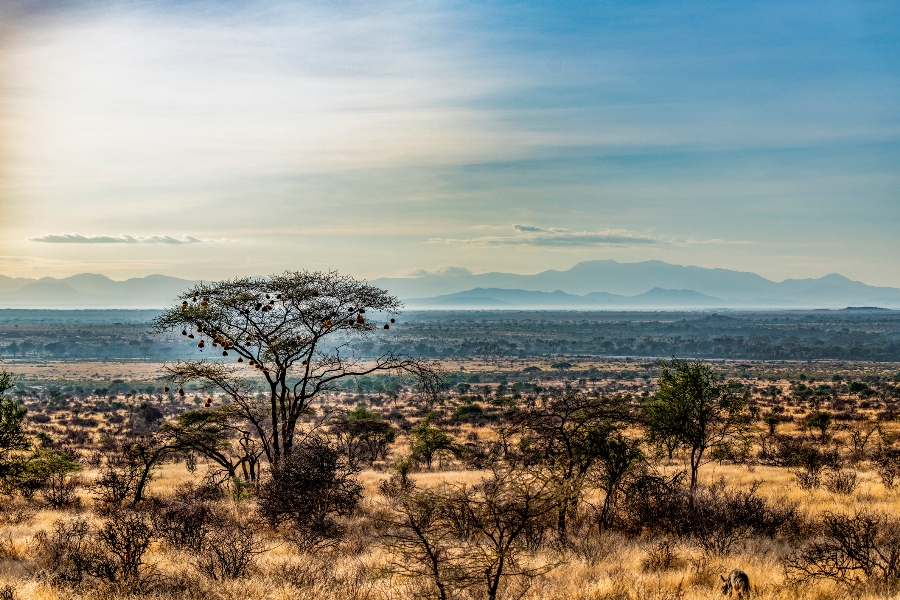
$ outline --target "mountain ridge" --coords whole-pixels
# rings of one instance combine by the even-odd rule
[[[564,271],[549,270],[530,275],[493,272],[480,274],[464,273],[454,270],[449,273],[429,273],[416,277],[375,279],[373,284],[387,289],[401,298],[422,299],[463,292],[478,288],[550,292],[559,291],[580,296],[594,292],[604,292],[621,296],[634,297],[656,288],[667,290],[688,290],[744,306],[842,308],[849,305],[871,303],[900,307],[900,289],[868,285],[836,273],[817,278],[787,279],[777,283],[754,273],[717,268],[675,265],[656,260],[633,263],[621,263],[611,260],[583,261]]]
[[[411,277],[376,278],[371,283],[404,300],[410,307],[447,305],[481,307],[563,306],[582,307],[658,307],[811,308],[843,308],[849,306],[872,306],[900,309],[900,289],[866,284],[835,273],[816,278],[786,279],[778,283],[751,272],[676,265],[657,260],[623,264],[613,260],[583,261],[566,270],[547,270],[532,275],[498,272],[475,274],[458,268],[441,273],[425,273]],[[83,273],[62,278],[16,278],[0,275],[0,308],[163,308],[172,305],[180,292],[199,282],[157,274],[117,281],[98,273]]]

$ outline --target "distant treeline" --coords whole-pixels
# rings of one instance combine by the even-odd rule
[[[429,358],[484,358],[564,356],[627,356],[644,357],[687,356],[705,358],[788,360],[838,359],[845,360],[900,361],[900,311],[867,310],[836,311],[720,312],[437,311],[404,314],[389,331],[379,330],[366,340],[354,342],[354,351],[361,356],[375,356],[391,350]],[[197,354],[197,348],[177,335],[158,336],[148,333],[155,311],[16,311],[0,311],[0,357],[68,359],[127,359],[167,360]]]

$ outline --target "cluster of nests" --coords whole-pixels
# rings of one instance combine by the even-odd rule
[[[196,304],[200,300],[200,306],[204,307],[208,306],[209,302],[209,297],[204,297],[201,299],[196,296],[192,298],[192,302]],[[188,308],[189,304],[187,300],[182,302],[182,309],[184,310]]]
[[[210,408],[212,405],[213,399],[212,397],[208,397],[205,402],[204,405],[205,408]],[[186,394],[183,388],[179,388],[177,393],[180,397],[184,397]],[[170,392],[170,387],[165,385],[164,390],[165,394]]]
[[[228,357],[228,350],[235,348],[235,343],[221,335],[211,332],[206,332],[212,338],[211,347],[222,347],[222,356]],[[362,326],[366,324],[365,309],[350,309],[349,315],[356,313],[354,317],[347,318],[344,323],[348,325]],[[280,301],[284,299],[283,294],[277,294],[273,299],[268,293],[264,296],[268,302],[257,302],[255,310],[265,312],[272,309],[275,305],[276,300]],[[253,358],[249,358],[247,364],[265,372],[269,372],[268,368]],[[327,330],[335,324],[333,318],[327,317],[321,320]],[[184,328],[181,333],[189,339],[194,339],[195,335]],[[209,303],[209,297],[203,297],[200,301],[200,305],[206,307]],[[202,351],[206,344],[205,340],[200,339],[196,346]],[[196,333],[202,335],[204,332],[201,326],[196,326]],[[188,309],[189,303],[185,300],[182,304],[182,309]],[[253,337],[248,336],[246,342],[250,344],[254,343]],[[297,334],[296,338],[298,342],[303,340],[303,336]],[[389,318],[389,324],[395,323],[395,318]],[[272,342],[278,342],[278,336],[272,337]],[[243,363],[243,358],[239,356],[236,362]],[[382,328],[386,330],[391,327],[386,323]],[[193,303],[197,302],[199,297],[193,297]],[[180,389],[179,394],[184,397],[184,391]],[[308,365],[308,361],[303,361],[303,365]]]
[[[223,349],[222,356],[228,356],[228,350],[234,348],[235,344],[231,341],[218,334],[210,334],[212,338],[211,343],[212,347],[217,347],[221,346]],[[184,328],[181,333],[190,339],[194,339],[194,334],[189,332]],[[202,338],[196,346],[202,350],[206,346],[205,342]],[[201,327],[197,327],[196,330],[198,334],[204,333]]]

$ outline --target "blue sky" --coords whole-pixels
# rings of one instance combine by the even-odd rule
[[[334,269],[369,278],[457,266],[476,271],[534,272],[591,259],[648,260],[749,270],[774,279],[839,273],[874,284],[900,286],[900,4],[894,2],[603,2],[581,3],[435,2],[110,2],[60,3],[61,8],[32,13],[25,2],[3,4],[0,19],[0,274],[30,276],[100,272],[119,278],[158,272],[200,279],[303,268]]]

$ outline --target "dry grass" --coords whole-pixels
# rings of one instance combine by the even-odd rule
[[[212,581],[191,568],[192,555],[154,542],[146,558],[155,574],[141,593],[130,593],[97,584],[74,589],[49,582],[35,571],[33,540],[38,531],[49,529],[58,520],[82,516],[98,523],[104,518],[93,513],[90,490],[81,489],[81,509],[49,510],[37,500],[4,499],[0,516],[0,586],[14,586],[16,599],[55,600],[74,598],[105,600],[132,598],[206,598],[226,600],[319,599],[397,600],[422,597],[422,585],[390,573],[391,556],[378,537],[378,514],[386,509],[379,487],[389,476],[388,464],[407,450],[408,438],[399,436],[391,459],[359,474],[365,495],[357,515],[347,521],[348,533],[341,545],[313,553],[300,553],[275,532],[263,529],[267,549],[248,576],[232,581]],[[674,552],[671,564],[653,568],[648,559],[662,539],[649,537],[626,538],[618,534],[585,529],[575,533],[571,547],[559,548],[549,544],[527,560],[557,566],[531,582],[530,588],[511,590],[504,598],[520,597],[526,600],[698,600],[722,597],[719,576],[739,567],[750,575],[754,598],[835,600],[852,597],[871,600],[893,598],[896,594],[872,589],[850,589],[825,581],[802,585],[786,582],[781,560],[792,550],[792,540],[753,538],[738,544],[727,555],[710,555],[685,540],[668,539]],[[745,488],[758,481],[760,495],[773,502],[795,502],[809,518],[829,511],[850,514],[860,509],[900,515],[900,489],[887,489],[865,461],[856,468],[860,483],[852,495],[834,494],[823,488],[800,490],[790,469],[763,465],[745,466],[709,463],[701,471],[701,480],[708,484],[723,479],[730,487]],[[139,381],[158,377],[158,363],[110,363],[50,363],[16,366],[17,371],[48,379],[88,380],[95,375]],[[206,469],[202,463],[193,475],[180,463],[166,463],[156,469],[147,494],[164,498],[185,482],[196,481]],[[422,487],[436,487],[445,482],[474,484],[486,475],[449,458],[442,469],[410,475]],[[859,410],[866,418],[846,424],[836,423],[828,443],[847,453],[853,428],[870,428],[875,422],[875,408]],[[800,424],[807,409],[794,402],[785,412],[796,415],[792,422],[779,425],[779,433],[809,437]],[[461,424],[453,432],[461,440],[474,433],[480,441],[496,440],[496,433],[488,426]],[[501,366],[521,369],[526,363],[497,364],[461,362],[450,368],[465,367],[467,372],[488,372]],[[101,414],[99,427],[92,431],[81,450],[87,452],[102,436],[116,433]],[[220,502],[236,515],[249,516],[255,511],[251,499],[237,503],[227,499]],[[769,382],[746,378],[744,382],[761,388],[773,384],[787,397],[790,388],[786,381]],[[885,440],[900,435],[900,422],[880,422]],[[335,404],[351,405],[360,399],[350,393],[330,399]],[[588,383],[587,389],[607,390],[618,382],[605,380]],[[635,394],[652,388],[630,380],[622,385]],[[88,483],[98,475],[97,469],[87,469],[81,474]],[[418,414],[413,406],[398,407],[411,420]],[[684,466],[677,461],[662,468],[672,473]],[[53,414],[54,434],[65,429],[56,425],[62,412]],[[587,511],[597,495],[587,494],[583,508]],[[443,408],[445,415],[454,409],[452,398]],[[761,423],[757,435],[763,435],[765,428]],[[804,365],[805,372],[812,373],[814,368]],[[541,385],[563,384],[562,380]]]

